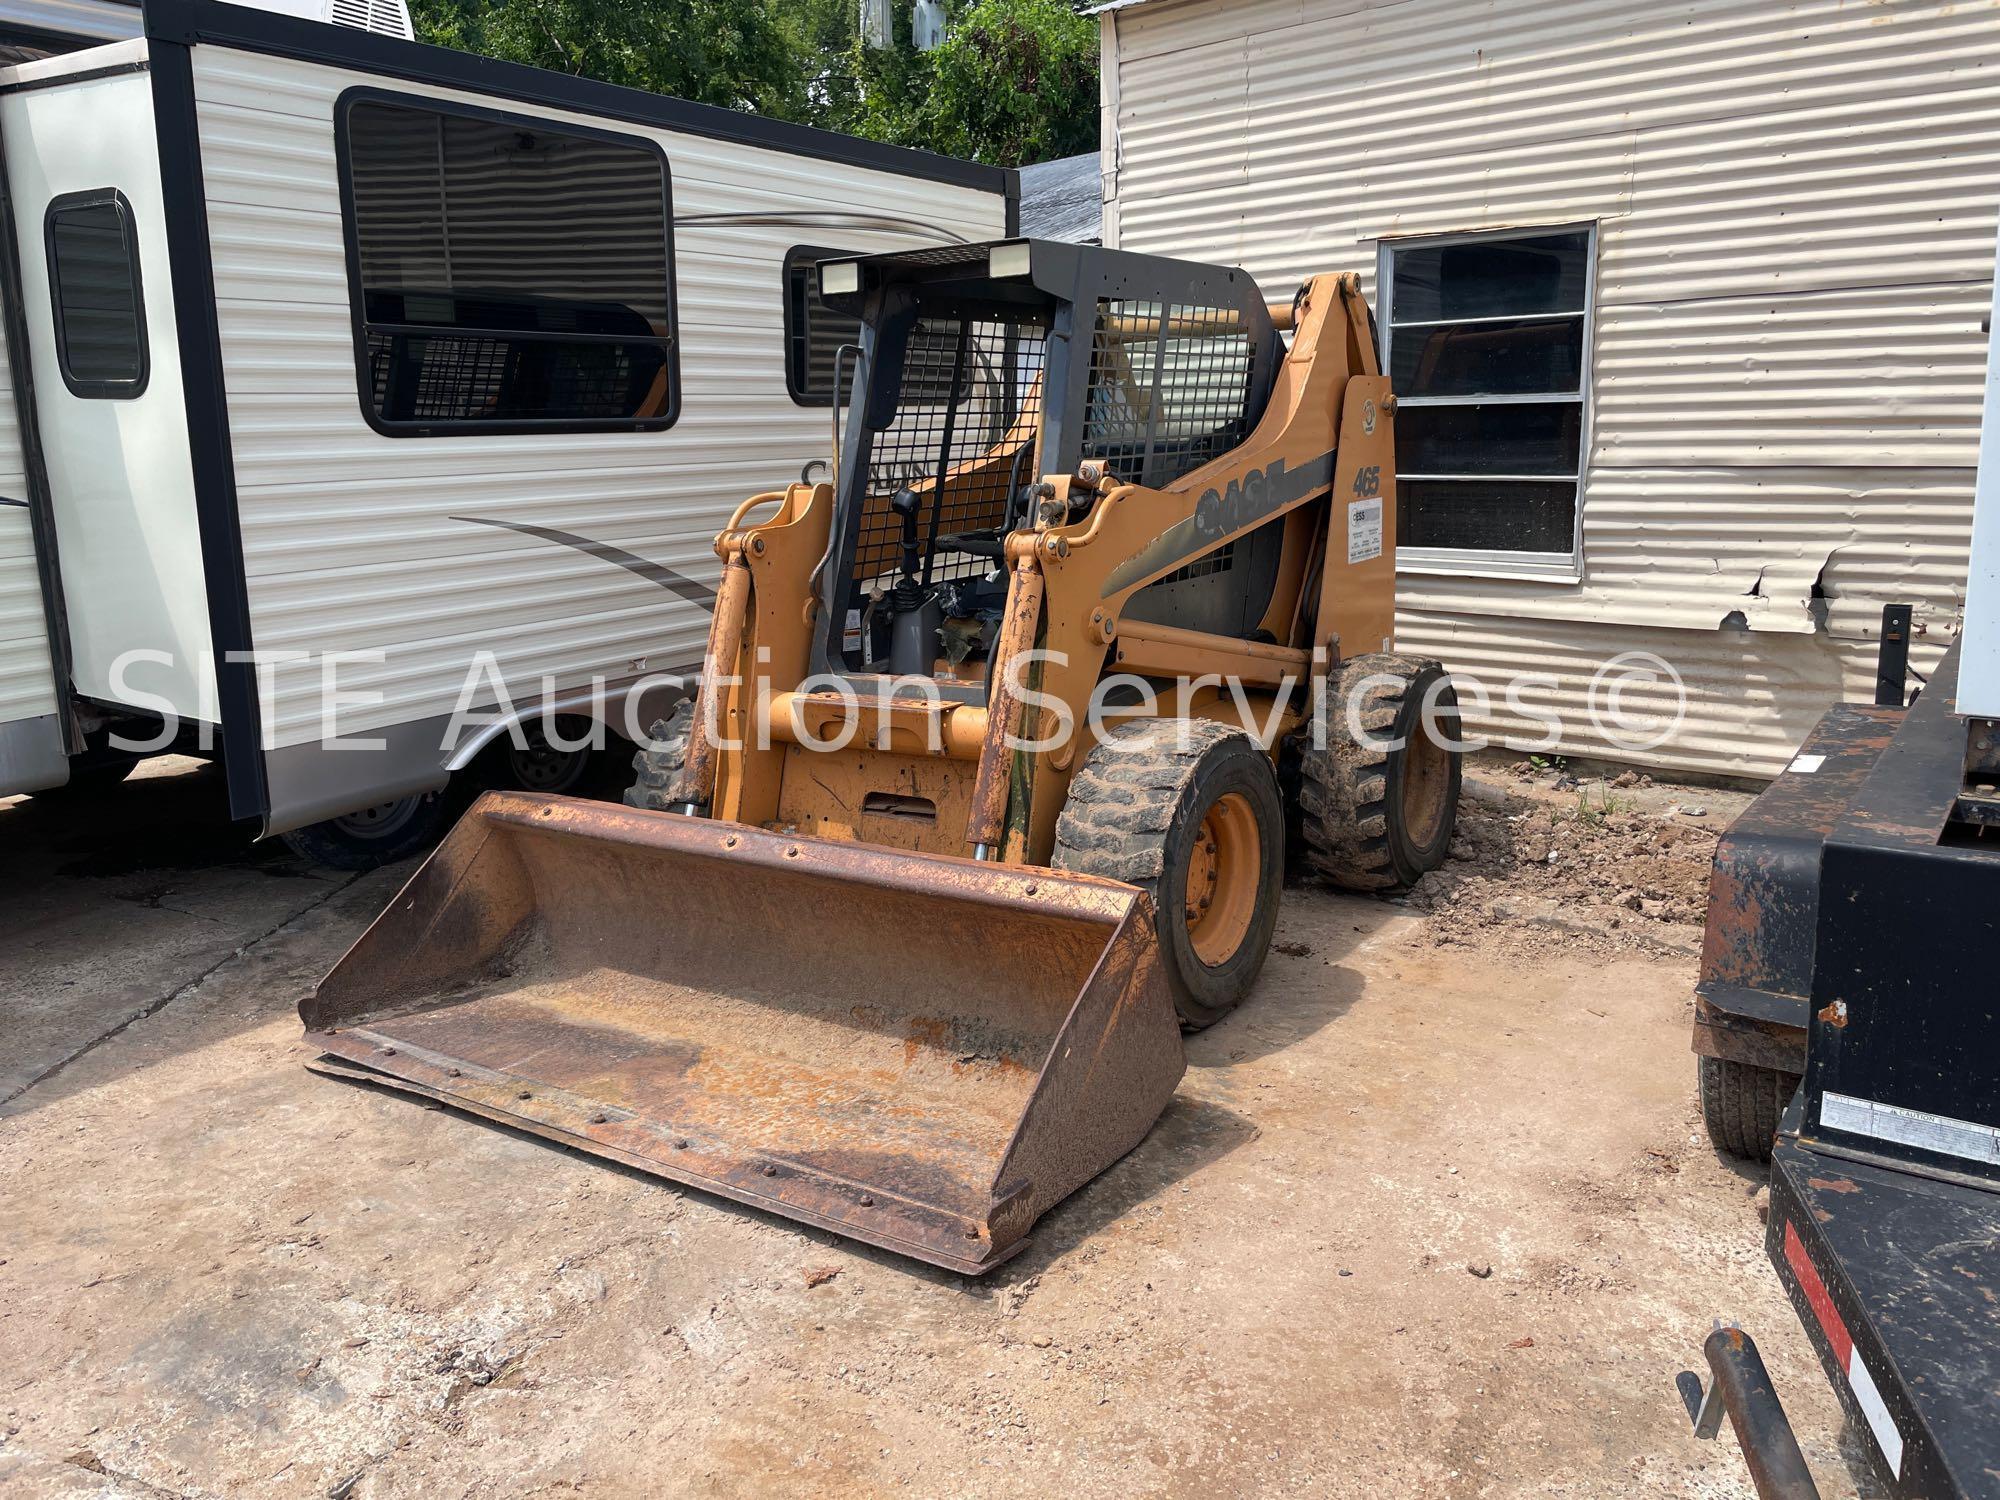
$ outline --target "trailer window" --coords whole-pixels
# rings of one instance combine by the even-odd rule
[[[71,393],[84,398],[133,399],[144,391],[149,374],[135,224],[130,205],[118,191],[109,188],[60,196],[51,201],[45,216],[45,246],[60,372]]]
[[[1574,569],[1590,340],[1593,232],[1586,228],[1386,243],[1382,252],[1385,364],[1396,395],[1398,545],[1403,561],[1474,570],[1521,566]]]
[[[828,406],[833,401],[837,352],[844,346],[860,344],[860,319],[832,310],[821,301],[816,267],[819,260],[848,258],[857,252],[799,245],[788,252],[784,264],[784,293],[787,388],[794,402],[804,406]]]
[[[465,431],[653,430],[669,426],[679,411],[668,177],[665,158],[648,142],[484,112],[350,93],[340,113],[339,150],[342,160],[361,403],[371,425],[394,437]]]

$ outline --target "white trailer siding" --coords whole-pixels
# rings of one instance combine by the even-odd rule
[[[783,485],[831,448],[828,410],[792,405],[785,386],[781,264],[790,247],[807,243],[865,252],[1005,233],[1002,195],[696,135],[583,116],[208,44],[193,51],[205,188],[252,638],[259,652],[308,651],[313,658],[266,673],[260,703],[276,786],[287,750],[396,725],[432,724],[454,713],[476,653],[492,652],[517,703],[538,702],[547,678],[558,692],[698,664],[708,614],[624,567],[490,522],[561,528],[712,584],[712,538],[741,499]],[[912,221],[909,233],[823,224],[687,226],[675,232],[681,416],[667,431],[387,438],[366,424],[358,400],[334,133],[335,100],[360,85],[643,137],[666,152],[675,216],[761,213],[865,215]],[[323,660],[340,652],[383,658],[339,663],[339,689],[365,699],[321,723]]]
[[[50,489],[76,692],[86,697],[211,722],[215,716],[209,618],[178,350],[178,325],[169,280],[164,204],[149,77],[129,71],[59,82],[53,76],[68,63],[61,59],[22,66],[13,75],[38,86],[0,97],[0,122],[21,246],[22,300],[29,336],[38,422]],[[79,394],[66,381],[59,356],[44,224],[53,199],[106,189],[116,190],[128,204],[137,241],[147,371],[142,394],[129,400]],[[90,52],[90,71],[137,66],[147,54],[142,40]]]
[[[1484,675],[1547,663],[1562,677],[1566,751],[1607,751],[1583,709],[1588,663],[1647,649],[1677,664],[1691,693],[1683,730],[1643,758],[1662,765],[1722,773],[1771,774],[1829,700],[1867,694],[1881,604],[1917,603],[1921,668],[1953,637],[1962,601],[2000,175],[2000,31],[1989,8],[1913,3],[1754,5],[1701,0],[1639,10],[1612,0],[1476,3],[1465,0],[1142,0],[1103,15],[1108,243],[1246,266],[1274,296],[1313,270],[1358,269],[1373,292],[1379,244],[1397,237],[1595,222],[1598,248],[1578,578],[1558,581],[1405,570],[1399,643]],[[1477,718],[1484,733],[1540,733],[1499,710]]]
[[[25,720],[54,717],[58,704],[36,546],[27,499],[27,479],[10,368],[6,354],[4,328],[0,328],[0,726]]]

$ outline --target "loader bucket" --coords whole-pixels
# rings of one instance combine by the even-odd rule
[[[300,1007],[319,1070],[412,1091],[615,1161],[964,1273],[982,1273],[1018,1249],[1036,1218],[1139,1143],[1166,1104],[1185,1068],[1176,1017],[1160,968],[1146,896],[1117,882],[776,834],[728,823],[551,796],[487,793]]]

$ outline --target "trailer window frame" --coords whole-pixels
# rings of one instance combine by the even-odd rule
[[[1399,418],[1405,411],[1483,406],[1569,406],[1575,408],[1576,450],[1573,467],[1565,473],[1497,473],[1475,474],[1406,472],[1399,456],[1397,486],[1434,477],[1454,484],[1474,479],[1497,484],[1556,484],[1572,486],[1569,547],[1557,550],[1421,546],[1412,543],[1398,530],[1397,567],[1403,573],[1483,576],[1570,583],[1582,581],[1582,516],[1589,477],[1593,410],[1593,357],[1597,317],[1598,224],[1592,220],[1463,233],[1384,238],[1376,245],[1380,368],[1393,379],[1398,329],[1412,327],[1396,310],[1395,283],[1398,257],[1408,253],[1479,244],[1503,244],[1579,235],[1584,238],[1581,306],[1544,313],[1518,312],[1491,318],[1425,320],[1424,326],[1575,318],[1580,328],[1576,390],[1540,389],[1498,393],[1459,392],[1429,396],[1396,390]]]
[[[44,250],[54,342],[59,372],[69,392],[80,399],[131,400],[143,395],[150,382],[150,355],[137,220],[129,200],[115,187],[101,187],[57,195],[48,202],[43,215]],[[59,216],[74,210],[110,207],[117,214],[129,281],[136,373],[133,377],[99,378],[77,375],[73,365],[64,310],[63,279],[57,237]]]
[[[677,424],[683,407],[671,163],[660,142],[648,136],[576,123],[566,119],[490,108],[438,96],[359,85],[342,92],[334,103],[335,151],[356,374],[356,398],[365,422],[379,435],[400,439],[476,435],[661,432]],[[634,336],[629,343],[653,343],[664,352],[666,408],[656,414],[615,417],[574,416],[482,418],[387,418],[377,409],[369,340],[370,324],[363,278],[350,134],[351,111],[368,103],[519,128],[542,135],[581,138],[645,152],[656,161],[660,174],[665,330],[648,338]],[[497,340],[520,336],[523,330],[487,329]],[[473,325],[441,325],[441,331],[479,332]]]
[[[836,381],[830,381],[824,390],[812,386],[812,319],[815,313],[853,324],[853,336],[841,339],[841,345],[860,344],[861,319],[829,308],[817,297],[816,268],[819,261],[855,259],[866,252],[797,244],[786,251],[782,265],[783,329],[787,394],[796,406],[812,408],[832,407]],[[818,302],[816,311],[808,302]]]

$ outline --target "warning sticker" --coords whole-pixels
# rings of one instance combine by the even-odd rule
[[[1379,498],[1349,502],[1348,511],[1348,553],[1347,560],[1350,565],[1370,560],[1380,556],[1383,550],[1383,501]]]

